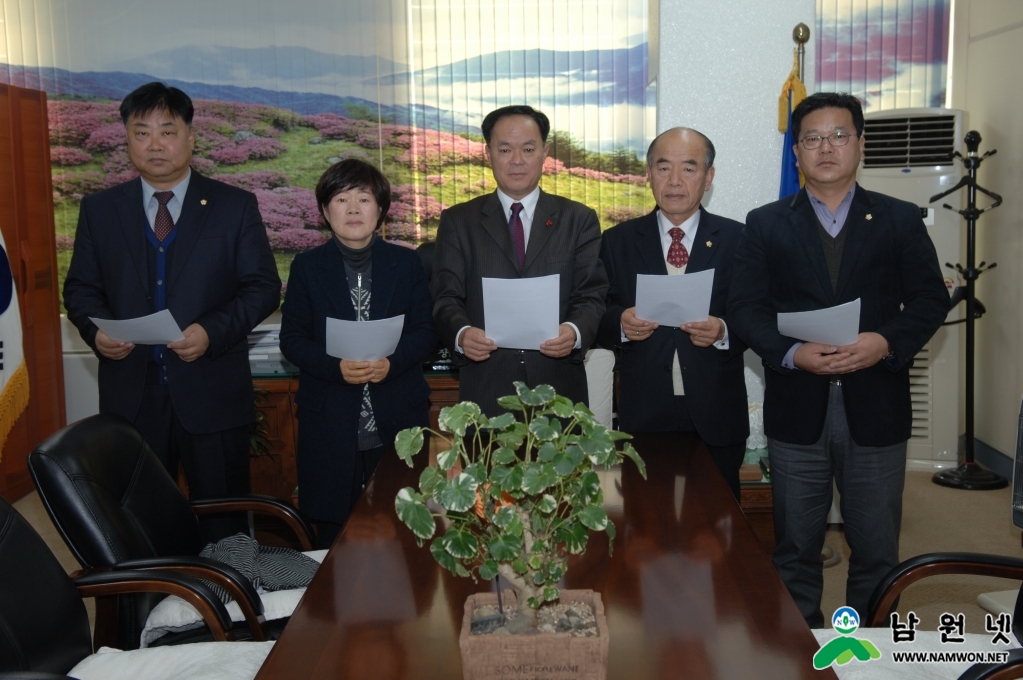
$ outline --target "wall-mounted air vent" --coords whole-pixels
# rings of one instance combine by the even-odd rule
[[[955,146],[955,115],[938,115],[934,116],[918,116],[866,119],[864,132],[865,142],[864,167],[903,167],[952,165]]]

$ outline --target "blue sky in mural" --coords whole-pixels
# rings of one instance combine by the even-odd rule
[[[476,128],[488,109],[523,100],[547,110],[556,128],[567,130],[595,151],[623,144],[641,153],[653,131],[654,96],[647,86],[646,0],[514,0],[474,5],[437,0],[358,2],[351,0],[305,0],[283,3],[266,0],[183,1],[159,4],[130,0],[40,0],[30,3],[2,0],[4,23],[0,32],[0,79],[61,94],[118,97],[152,77],[172,81],[195,97],[275,105],[305,113],[342,112],[353,102],[375,108],[392,121],[455,131]]]
[[[847,91],[861,98],[869,110],[945,105],[951,0],[818,0],[817,49],[818,61],[816,75],[817,88],[821,91]]]

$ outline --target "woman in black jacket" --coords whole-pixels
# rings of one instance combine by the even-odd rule
[[[315,192],[319,207],[333,233],[329,242],[295,256],[282,309],[281,349],[285,357],[301,369],[297,397],[299,429],[297,460],[300,508],[317,526],[317,547],[330,548],[385,450],[392,446],[396,433],[403,428],[428,425],[428,388],[420,364],[438,342],[432,321],[432,302],[424,269],[416,251],[383,241],[377,234],[390,206],[390,183],[373,165],[351,158],[331,166],[320,179]],[[383,319],[405,314],[401,338],[393,355],[375,362],[340,361],[326,353],[326,318],[356,321]]]

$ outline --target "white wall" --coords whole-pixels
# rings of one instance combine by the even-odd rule
[[[998,154],[985,161],[978,172],[978,183],[1004,197],[1004,204],[978,219],[977,260],[997,261],[999,267],[978,279],[977,294],[989,312],[977,322],[976,377],[976,438],[1010,456],[1014,455],[1020,399],[1023,394],[1023,200],[1023,48],[1023,3],[1016,0],[954,0],[952,67],[952,106],[969,111],[969,127],[978,131],[983,139],[979,151],[998,149]],[[988,199],[980,195],[978,202],[981,207],[988,205]]]
[[[703,201],[709,211],[742,221],[749,210],[778,198],[783,135],[777,131],[777,97],[792,67],[792,29],[801,21],[816,31],[816,0],[722,0],[718,2],[701,2],[697,0],[660,0],[659,55],[657,86],[658,132],[681,125],[698,129],[710,138],[717,149],[716,175],[712,191]],[[812,93],[815,68],[815,34],[806,45],[807,90]]]

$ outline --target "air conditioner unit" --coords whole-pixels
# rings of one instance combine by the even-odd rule
[[[953,151],[964,153],[963,139],[967,129],[967,114],[963,111],[939,108],[908,108],[867,113],[865,117],[865,155],[858,181],[864,188],[893,196],[920,206],[923,219],[934,244],[950,295],[958,283],[955,272],[945,267],[945,263],[963,263],[964,239],[961,216],[940,206],[946,202],[957,210],[961,208],[961,196],[955,193],[935,204],[929,203],[930,197],[955,185],[962,176],[962,168],[953,160]],[[908,469],[928,470],[956,466],[963,423],[961,325],[942,326],[916,357],[910,374],[913,405],[913,430],[908,446]],[[961,319],[963,304],[949,313],[947,321]]]

